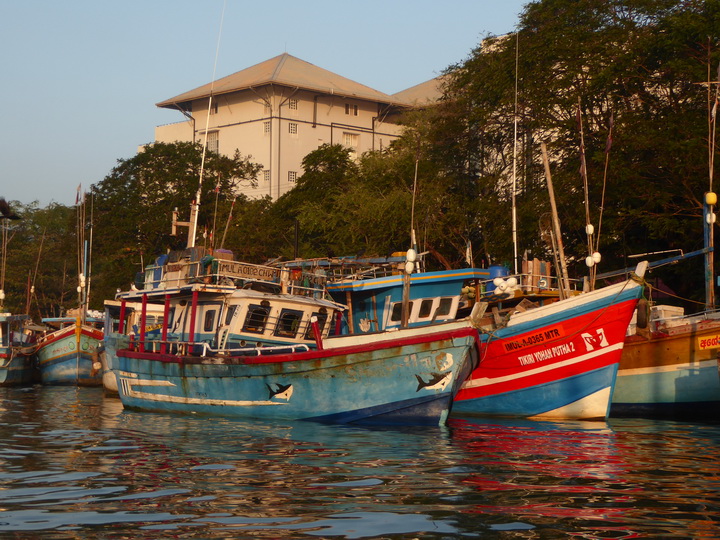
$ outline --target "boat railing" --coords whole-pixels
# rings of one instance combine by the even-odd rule
[[[325,296],[326,275],[317,273],[305,272],[299,269],[284,269],[224,259],[202,259],[198,261],[183,260],[159,265],[148,265],[141,279],[136,281],[136,288],[142,290],[157,290],[177,288],[197,283],[240,288],[251,283],[257,283],[278,287],[277,292],[286,292],[293,294],[319,298]]]
[[[308,351],[310,347],[306,344],[297,344],[258,346],[245,346],[218,348],[212,347],[212,343],[207,341],[181,341],[173,339],[162,340],[156,339],[149,339],[141,342],[134,336],[130,336],[130,342],[127,349],[131,351],[182,356],[219,357],[252,356],[257,356]]]

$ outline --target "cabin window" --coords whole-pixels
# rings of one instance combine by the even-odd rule
[[[313,316],[317,318],[318,328],[321,335],[323,334],[324,329],[328,316],[327,311],[322,311],[320,312],[313,312],[311,318]],[[312,328],[312,325],[309,321],[305,334],[304,339],[311,340],[315,339]],[[322,308],[323,310],[326,308]]]
[[[210,332],[214,331],[214,327],[216,311],[215,309],[211,310],[207,310],[205,313],[204,320],[203,331]]]
[[[224,325],[229,325],[235,312],[238,307],[238,306],[234,305],[228,307],[227,310]]]
[[[398,302],[393,305],[391,315],[391,321],[396,322],[401,321],[402,315],[402,302]],[[412,313],[413,305],[412,300],[408,305],[408,314]]]
[[[418,316],[418,318],[426,318],[430,317],[432,311],[433,299],[423,299],[420,305]]]
[[[279,337],[294,338],[297,334],[302,318],[303,313],[302,311],[287,309],[283,309],[280,314],[274,334],[274,335]]]
[[[263,333],[264,331],[268,316],[270,311],[269,307],[258,305],[250,305],[248,311],[242,331],[256,333]]]
[[[453,299],[448,297],[444,297],[446,298],[441,298],[435,315],[436,317],[447,316],[451,313],[451,309],[453,304]]]

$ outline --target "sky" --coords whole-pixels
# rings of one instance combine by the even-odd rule
[[[0,0],[0,116],[0,196],[26,204],[74,204],[78,187],[85,191],[108,175],[119,160],[133,158],[139,146],[153,141],[155,126],[181,121],[181,113],[157,108],[154,104],[286,52],[293,56],[390,95],[435,77],[449,66],[466,60],[484,37],[514,32],[526,0],[366,0],[360,2],[321,0],[258,2],[231,0]]]

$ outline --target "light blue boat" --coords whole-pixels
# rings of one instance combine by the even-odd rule
[[[38,341],[36,354],[42,383],[48,385],[100,386],[102,382],[100,364],[98,360],[98,346],[103,341],[102,318],[88,318],[84,321],[79,318],[71,317],[46,318],[41,321],[45,324],[59,326],[59,328],[42,336]]]
[[[266,351],[275,354],[237,355],[174,355],[122,349],[116,351],[119,394],[125,408],[133,409],[273,419],[304,420],[333,423],[436,425],[444,423],[450,411],[453,397],[477,360],[477,330],[466,320],[435,325],[429,328],[402,330],[371,335],[328,338],[321,349],[299,352]]]

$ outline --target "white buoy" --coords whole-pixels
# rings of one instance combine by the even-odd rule
[[[595,260],[594,262],[593,256],[587,256],[585,260],[586,266],[590,268],[594,266],[595,264]]]
[[[594,232],[594,226],[591,224],[587,224],[586,227],[586,232],[588,236],[592,235]]]
[[[601,258],[602,258],[600,253],[596,251],[592,254],[592,258],[595,263],[595,264],[599,264],[601,262]]]

